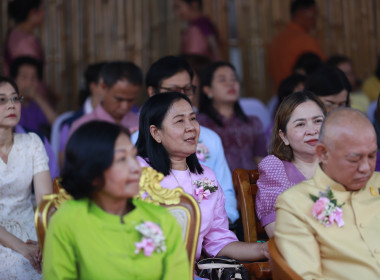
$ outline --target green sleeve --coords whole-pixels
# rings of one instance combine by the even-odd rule
[[[166,237],[166,243],[167,247],[166,256],[164,260],[164,274],[162,279],[192,279],[192,275],[190,272],[189,262],[187,253],[185,245],[182,240],[181,229],[174,217],[169,214],[172,217],[169,217],[168,221]]]
[[[43,279],[48,280],[52,279],[57,280],[64,279],[66,280],[79,278],[77,269],[76,260],[74,249],[72,230],[73,225],[70,222],[70,215],[60,215],[59,211],[53,215],[49,224],[45,240],[43,259]]]

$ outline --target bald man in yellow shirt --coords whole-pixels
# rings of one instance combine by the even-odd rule
[[[370,122],[361,112],[348,108],[338,108],[330,113],[325,120],[320,133],[320,140],[315,150],[320,160],[320,164],[312,178],[296,185],[279,196],[276,206],[276,217],[275,240],[279,250],[289,265],[305,279],[380,279],[380,173],[374,172],[376,161],[377,146],[375,130]]]

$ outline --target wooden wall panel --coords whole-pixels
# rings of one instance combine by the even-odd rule
[[[40,37],[46,52],[45,80],[61,96],[60,111],[75,108],[83,72],[88,64],[108,60],[129,60],[134,62],[146,71],[152,62],[165,55],[178,53],[182,23],[176,19],[173,9],[173,0],[44,0],[45,22],[43,26],[37,33]],[[273,92],[272,84],[267,74],[267,47],[272,39],[289,21],[289,0],[204,0],[204,11],[218,26],[223,41],[222,58],[229,59],[229,47],[236,46],[240,49],[243,74],[242,94],[246,96],[254,96],[266,101],[270,98]],[[359,78],[364,78],[374,71],[377,56],[380,52],[380,3],[376,0],[316,0],[319,8],[318,26],[314,33],[320,42],[327,55],[341,53],[350,57]],[[7,1],[0,1],[0,42],[3,42],[8,29],[12,24],[7,15]],[[233,5],[236,18],[237,38],[230,40],[230,5]],[[141,103],[145,96],[140,99]]]

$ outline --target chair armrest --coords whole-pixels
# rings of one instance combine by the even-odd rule
[[[272,273],[271,268],[269,262],[254,262],[252,263],[243,263],[244,266],[247,270],[249,274],[251,280],[261,280],[272,279]]]

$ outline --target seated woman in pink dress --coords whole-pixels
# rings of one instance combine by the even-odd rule
[[[215,131],[221,137],[226,157],[231,173],[237,168],[252,169],[256,169],[258,164],[267,153],[265,134],[262,123],[258,117],[254,116],[246,116],[239,103],[240,85],[235,69],[232,64],[225,62],[215,62],[210,65],[202,72],[200,86],[201,91],[200,95],[199,114],[198,119],[200,124]]]
[[[142,166],[150,166],[165,175],[161,183],[164,188],[174,189],[179,186],[187,193],[193,196],[199,204],[202,218],[196,255],[196,259],[199,260],[202,250],[208,257],[225,256],[241,260],[254,260],[263,259],[267,248],[265,243],[247,243],[239,242],[234,234],[229,230],[228,219],[224,205],[225,199],[221,188],[213,171],[209,168],[200,164],[195,154],[200,130],[196,115],[187,96],[177,92],[172,92],[152,96],[141,109],[139,126],[140,131],[136,146],[138,150],[138,160]]]
[[[322,102],[312,93],[308,91],[301,91],[289,95],[280,105],[276,114],[271,145],[271,154],[263,159],[260,163],[258,167],[260,175],[257,184],[259,189],[256,198],[256,211],[261,223],[269,237],[273,237],[276,214],[275,209],[276,198],[283,192],[294,185],[304,180],[312,177],[318,164],[318,159],[315,152],[315,145],[317,144],[321,125],[326,115],[326,111]]]

